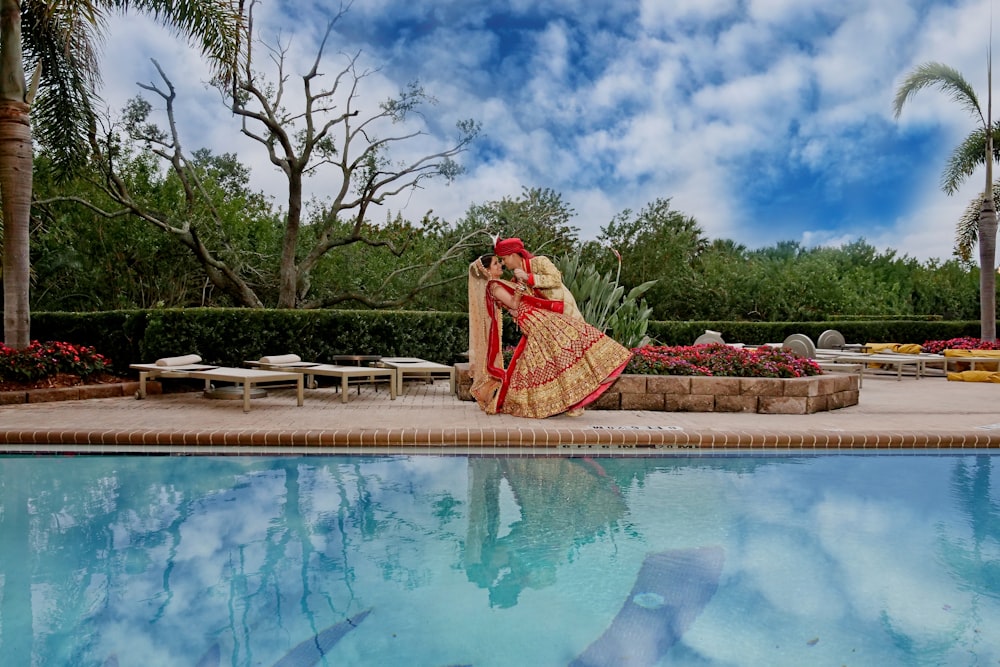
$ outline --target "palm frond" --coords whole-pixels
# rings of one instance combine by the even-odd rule
[[[905,102],[919,91],[929,87],[939,88],[972,114],[977,117],[985,127],[986,122],[977,97],[973,88],[957,70],[941,63],[929,62],[920,65],[907,76],[897,89],[893,105],[895,118],[899,119]]]
[[[66,176],[89,155],[88,134],[93,124],[95,102],[99,101],[100,70],[98,52],[107,24],[107,12],[112,11],[145,11],[161,23],[198,46],[211,62],[214,74],[224,81],[232,76],[236,70],[244,26],[238,3],[231,0],[67,0],[56,3],[39,0],[27,0],[23,5],[21,24],[25,69],[40,72],[39,92],[32,105],[32,120],[36,139],[54,155],[56,172]]]
[[[955,238],[955,245],[952,253],[966,263],[971,261],[973,253],[978,242],[980,213],[982,208],[982,201],[981,197],[975,197],[966,207],[956,225]],[[995,206],[1000,210],[1000,184],[994,182],[993,189],[993,195]]]
[[[949,195],[954,194],[959,188],[966,178],[972,175],[977,168],[985,163],[985,133],[981,128],[974,131],[964,139],[962,143],[954,149],[947,162],[946,167],[942,174],[941,181],[942,190]],[[993,158],[995,162],[1000,162],[1000,121],[994,121],[992,130],[994,151]]]
[[[221,80],[228,82],[235,73],[239,63],[240,49],[248,42],[244,33],[246,28],[241,9],[244,3],[231,0],[106,0],[113,7],[122,11],[131,10],[142,11],[198,47],[211,63],[213,74]]]
[[[25,68],[39,74],[39,92],[32,105],[31,113],[35,136],[41,145],[51,150],[56,161],[54,165],[58,173],[65,175],[84,160],[88,151],[86,138],[91,122],[99,77],[99,69],[96,46],[101,42],[100,31],[104,23],[98,15],[88,14],[88,20],[82,21],[53,5],[38,0],[26,3],[21,19],[22,38]]]

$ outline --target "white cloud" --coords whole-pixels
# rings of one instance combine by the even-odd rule
[[[362,64],[379,70],[366,80],[361,101],[372,106],[415,78],[440,102],[417,126],[431,135],[401,149],[404,156],[452,142],[457,118],[480,119],[487,139],[463,157],[469,171],[451,186],[433,183],[386,206],[419,217],[428,207],[449,221],[459,219],[470,205],[520,193],[522,187],[552,187],[578,211],[573,221],[589,239],[621,209],[639,210],[656,198],[670,198],[675,209],[696,219],[709,236],[729,238],[753,247],[772,242],[770,219],[761,219],[744,190],[756,183],[779,189],[785,176],[815,181],[837,208],[819,224],[807,221],[788,235],[818,242],[865,237],[921,259],[949,256],[955,222],[968,200],[967,192],[948,198],[936,186],[947,155],[910,161],[905,181],[893,180],[912,140],[929,132],[941,134],[934,145],[955,146],[977,123],[941,91],[924,90],[909,102],[897,124],[892,118],[892,95],[905,74],[922,61],[937,60],[953,65],[983,92],[989,6],[985,0],[940,4],[923,0],[825,2],[821,0],[730,0],[636,1],[610,8],[574,0],[432,3],[421,0],[373,0],[353,5],[330,45],[326,70],[331,77],[341,62],[335,53],[362,50]],[[105,95],[113,110],[139,91],[134,84],[156,75],[147,58],[156,56],[177,86],[185,145],[233,152],[253,167],[252,183],[284,202],[283,180],[266,161],[259,147],[245,139],[214,91],[204,89],[208,73],[197,52],[140,15],[114,20],[104,60]],[[289,48],[290,95],[315,56],[315,46],[331,15],[323,3],[266,2],[257,6],[257,22],[269,38],[282,33]],[[915,190],[911,203],[862,228],[849,200],[867,183]],[[321,178],[308,184],[322,195]],[[407,19],[394,33],[391,21]]]
[[[739,9],[739,3],[735,0],[674,0],[668,3],[657,0],[640,0],[640,21],[648,29],[654,30],[659,29],[668,30],[685,21],[696,22],[702,22],[725,17]]]

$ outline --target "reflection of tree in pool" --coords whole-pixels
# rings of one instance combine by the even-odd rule
[[[969,593],[969,604],[964,611],[962,606],[948,607],[954,618],[949,637],[943,637],[936,641],[919,640],[900,631],[884,611],[881,619],[884,629],[892,638],[896,646],[915,656],[950,655],[956,646],[964,647],[974,657],[981,648],[980,643],[988,640],[991,629],[984,627],[980,607],[980,598],[1000,599],[1000,563],[995,556],[1000,543],[1000,506],[991,500],[991,461],[993,456],[974,456],[974,463],[970,466],[970,457],[962,457],[955,462],[951,477],[952,495],[958,507],[958,512],[966,518],[972,535],[955,537],[947,535],[948,526],[938,526],[938,544],[941,562],[959,584],[959,589]]]
[[[120,460],[116,470],[106,459],[81,457],[68,459],[48,459],[43,466],[28,459],[10,459],[0,463],[0,477],[5,481],[3,501],[3,550],[0,562],[6,582],[16,586],[3,596],[2,622],[5,655],[32,655],[45,664],[58,659],[47,641],[33,647],[33,639],[75,633],[79,619],[107,610],[112,598],[111,586],[117,577],[138,573],[149,564],[149,551],[161,547],[171,534],[167,521],[181,499],[168,480],[157,479],[160,469],[144,457]],[[77,562],[80,545],[92,545],[91,562]],[[31,588],[41,592],[42,609],[32,609]],[[163,600],[170,598],[166,577]],[[54,602],[50,610],[44,602]],[[24,591],[23,599],[15,592]]]
[[[975,457],[975,464],[970,467],[966,458],[957,460],[952,474],[951,487],[961,513],[966,516],[971,530],[971,540],[965,539],[953,540],[942,534],[940,541],[943,559],[948,568],[976,593],[1000,599],[1000,561],[995,556],[1000,545],[1000,506],[991,500],[991,462],[994,457],[984,455]]]
[[[16,664],[79,664],[108,657],[101,638],[111,627],[120,630],[145,622],[151,639],[195,654],[212,649],[208,637],[203,647],[191,641],[190,632],[176,633],[178,623],[208,618],[218,619],[227,627],[197,627],[212,636],[229,635],[233,659],[249,660],[261,624],[282,627],[279,608],[310,627],[286,628],[280,634],[282,642],[339,619],[354,601],[347,534],[367,537],[377,532],[364,474],[341,476],[342,466],[332,465],[341,503],[330,512],[308,512],[314,489],[303,490],[302,470],[309,470],[307,485],[315,483],[315,471],[290,459],[266,460],[232,458],[184,460],[151,457],[79,458],[68,460],[50,459],[44,465],[24,459],[0,460],[0,531],[0,573],[3,589],[0,623],[5,664]],[[325,551],[312,548],[318,534],[324,536]],[[136,599],[132,589],[148,591],[146,599]],[[205,575],[208,588],[190,587]],[[277,497],[267,489],[275,483],[283,486]],[[214,609],[221,604],[233,613],[220,615]],[[271,654],[266,649],[255,651],[262,659]],[[43,603],[32,609],[33,595]],[[223,579],[211,582],[216,569]],[[180,558],[182,541],[188,544]]]
[[[510,459],[470,458],[469,524],[464,557],[468,579],[489,591],[492,606],[507,607],[515,605],[521,591],[526,588],[542,588],[554,582],[558,565],[576,548],[593,540],[623,516],[627,508],[615,482],[602,471],[600,462],[560,458]],[[500,515],[500,488],[505,479],[520,510],[520,518],[511,525],[508,533],[501,536]]]
[[[667,472],[680,472],[689,473],[693,470],[715,470],[740,474],[754,473],[758,468],[776,465],[792,465],[799,464],[807,458],[786,458],[741,457],[657,457],[642,457],[598,458],[594,460],[600,464],[605,473],[615,481],[622,489],[626,489],[634,483],[641,486],[647,476]]]

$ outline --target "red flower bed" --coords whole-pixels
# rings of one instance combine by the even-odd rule
[[[32,340],[30,346],[19,351],[0,343],[0,388],[6,390],[43,387],[72,386],[85,383],[106,381],[110,377],[108,360],[90,347],[58,342],[41,343]]]
[[[1000,349],[1000,342],[993,342],[971,337],[961,337],[947,340],[927,341],[921,346],[923,352],[934,353],[939,353],[946,349],[979,350],[995,350]]]
[[[803,358],[782,349],[766,347],[751,349],[738,348],[722,344],[709,344],[688,346],[646,346],[633,349],[634,355],[624,373],[655,375],[686,375],[734,377],[790,378],[819,375],[823,372],[813,360]]]

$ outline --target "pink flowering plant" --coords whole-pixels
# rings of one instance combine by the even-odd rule
[[[945,340],[927,341],[923,343],[921,347],[923,352],[932,353],[940,353],[946,349],[975,350],[995,350],[1000,349],[1000,342],[996,341],[985,341],[979,338],[969,337],[961,337]]]
[[[684,375],[736,377],[790,378],[819,375],[823,372],[813,360],[802,358],[789,351],[776,348],[764,347],[754,349],[738,348],[722,344],[708,344],[688,346],[657,346],[649,345],[633,349],[634,355],[626,368],[625,373],[653,375]]]
[[[108,372],[110,368],[109,361],[91,347],[59,342],[51,342],[41,343],[33,340],[28,347],[21,350],[10,348],[0,342],[0,380],[22,382],[32,382],[46,379],[59,374],[67,374],[85,378],[98,373]]]

